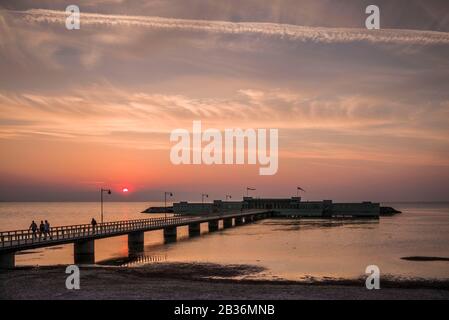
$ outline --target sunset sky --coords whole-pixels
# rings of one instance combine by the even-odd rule
[[[111,200],[163,200],[163,191],[174,191],[176,200],[201,200],[201,193],[207,192],[213,200],[230,194],[238,200],[249,186],[257,188],[253,195],[278,197],[295,195],[297,185],[308,191],[303,196],[310,200],[326,199],[360,201],[449,201],[449,3],[445,1],[339,1],[317,0],[278,1],[260,0],[172,0],[162,1],[92,0],[64,1],[0,0],[0,201],[68,201],[97,200],[100,187],[109,187],[115,190]],[[173,165],[170,161],[170,132],[177,128],[191,129],[193,120],[201,120],[204,128],[279,128],[279,170],[275,176],[259,176],[258,165]],[[376,3],[381,9],[381,30],[365,30],[365,7]],[[81,8],[81,30],[65,29],[65,6],[75,4]],[[125,195],[118,191],[125,187],[130,190]]]

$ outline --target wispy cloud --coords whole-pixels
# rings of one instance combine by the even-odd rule
[[[432,146],[426,157],[446,163],[445,157],[448,143],[446,126],[436,126],[435,121],[446,116],[449,103],[433,109],[428,107],[410,108],[406,102],[390,101],[386,98],[352,95],[328,98],[305,92],[301,93],[278,89],[263,91],[251,89],[242,90],[227,98],[195,98],[184,95],[155,94],[127,91],[114,87],[96,86],[89,88],[82,88],[69,94],[51,95],[41,95],[33,93],[13,94],[8,93],[0,94],[0,119],[4,119],[0,133],[0,139],[43,139],[93,142],[136,149],[162,150],[169,148],[168,135],[171,130],[178,128],[190,128],[193,120],[202,120],[206,128],[242,128],[261,127],[281,129],[282,151],[292,156],[328,154],[331,150],[344,150],[350,147],[361,155],[390,152],[393,158],[400,149],[408,150],[412,147],[426,148]]]
[[[281,38],[289,40],[306,42],[335,43],[364,42],[426,45],[441,44],[449,44],[449,33],[445,32],[391,29],[371,30],[352,28],[337,28],[309,27],[285,24],[247,22],[236,22],[178,19],[143,16],[111,15],[91,13],[81,13],[81,25],[126,26],[168,30],[204,32],[222,34],[252,34],[264,36]],[[32,9],[25,11],[8,11],[17,15],[28,22],[65,24],[66,12],[54,10]]]

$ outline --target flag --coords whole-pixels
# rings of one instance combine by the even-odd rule
[[[300,187],[297,187],[297,190],[300,190],[306,192],[305,190]]]
[[[247,187],[247,190],[254,191],[257,189],[253,188]]]

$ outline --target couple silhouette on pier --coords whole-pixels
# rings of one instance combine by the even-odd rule
[[[41,220],[39,227],[38,226],[35,222],[34,220],[33,220],[29,228],[32,232],[34,236],[32,237],[41,239],[43,236],[43,240],[47,240],[47,235],[51,240],[52,238],[50,231],[51,229],[50,224],[46,219],[45,222]]]

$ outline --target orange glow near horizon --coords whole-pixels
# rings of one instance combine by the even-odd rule
[[[324,36],[315,36],[313,30],[287,37],[274,31],[269,24],[255,28],[262,31],[229,33],[220,27],[215,30],[192,30],[189,23],[182,28],[174,20],[173,29],[161,28],[149,24],[134,26],[131,33],[126,21],[115,24],[106,23],[101,27],[85,24],[82,32],[68,32],[62,23],[53,24],[62,16],[57,14],[49,21],[45,12],[37,10],[33,14],[37,21],[32,23],[16,12],[1,12],[0,27],[0,201],[96,201],[100,187],[114,191],[108,200],[145,201],[164,198],[164,191],[174,192],[173,201],[190,200],[200,201],[202,192],[210,194],[209,199],[223,199],[227,193],[236,199],[243,195],[248,185],[256,187],[255,196],[279,197],[295,195],[299,184],[307,190],[306,199],[394,201],[449,201],[449,93],[448,61],[443,52],[449,49],[449,35],[431,36],[428,40],[409,29],[391,29],[391,39],[386,42],[384,36],[345,31],[347,16],[341,15],[341,25],[335,22],[335,29],[315,31]],[[260,165],[248,164],[247,157],[242,165],[175,165],[170,160],[170,152],[176,142],[170,140],[170,134],[179,128],[192,134],[194,121],[202,121],[202,133],[209,129],[277,129],[279,133],[278,170],[274,176],[259,176]],[[317,27],[330,17],[317,11],[307,13],[307,20],[316,18]],[[209,6],[206,15],[196,6],[193,21],[210,18]],[[177,18],[178,12],[169,5],[164,14]],[[95,11],[110,11],[100,0]],[[247,19],[260,22],[259,10]],[[280,17],[275,23],[283,23],[292,21]],[[226,21],[221,11],[216,20]],[[143,9],[138,13],[154,15]],[[202,151],[208,143],[202,140]]]

